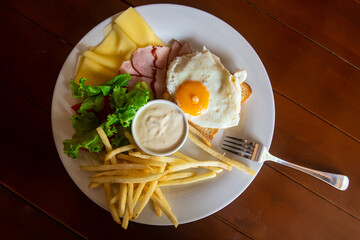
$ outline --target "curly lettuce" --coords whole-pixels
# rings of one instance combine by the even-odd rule
[[[151,92],[147,84],[144,82],[137,83],[131,91],[127,91],[127,84],[131,79],[130,74],[123,74],[116,77],[107,83],[97,86],[85,85],[86,79],[84,78],[80,79],[79,84],[71,79],[71,89],[74,97],[84,99],[76,114],[71,118],[75,132],[72,138],[63,141],[64,151],[70,158],[79,158],[78,154],[80,149],[85,149],[90,152],[100,152],[104,146],[96,130],[99,126],[103,128],[107,136],[109,137],[114,148],[127,144],[127,140],[123,134],[125,128],[129,127],[135,115],[137,110],[147,103],[152,97]],[[97,117],[96,113],[103,110],[105,104],[104,97],[110,96],[110,103],[111,111],[105,120],[101,120]]]

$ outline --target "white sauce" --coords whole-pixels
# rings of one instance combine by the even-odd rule
[[[184,137],[185,131],[185,121],[182,114],[175,108],[168,104],[159,102],[150,106],[142,111],[138,117],[135,128],[137,138],[141,145],[150,151],[158,153],[167,152],[173,149],[181,143]]]

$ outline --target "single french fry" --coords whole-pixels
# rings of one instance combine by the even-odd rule
[[[137,147],[136,146],[136,145],[131,144],[129,145],[124,146],[114,149],[115,150],[110,150],[105,156],[105,160],[111,159],[111,158],[116,156],[117,154],[131,150]]]
[[[100,172],[90,176],[88,177],[93,178],[103,176],[117,176],[121,175],[126,176],[139,176],[141,175],[150,173],[150,170],[146,169],[147,170],[125,169],[119,169],[121,170],[116,170]]]
[[[162,212],[160,206],[153,200],[152,200],[155,213],[158,217],[161,217],[162,216]]]
[[[209,139],[202,133],[197,129],[190,124],[188,124],[189,128],[190,131],[202,139],[205,144],[209,147],[213,146],[212,145]]]
[[[102,128],[103,127],[99,127],[96,129],[105,147],[107,151],[107,152],[111,152],[112,151],[112,147],[108,138],[106,134]],[[117,163],[115,158],[113,158],[109,159],[111,158],[106,159],[105,157],[105,163],[107,163],[110,159],[112,164],[116,164]]]
[[[119,193],[116,194],[111,198],[110,203],[113,204],[114,204],[119,201]]]
[[[154,193],[151,197],[152,201],[156,203],[167,216],[176,228],[178,225],[178,221],[176,217],[173,213],[170,208],[168,208]]]
[[[158,198],[165,204],[167,208],[171,209],[171,208],[168,202],[167,201],[167,200],[163,194],[159,186],[157,186],[155,190],[155,193]]]
[[[196,160],[180,152],[177,152],[173,153],[173,155],[180,158],[185,160],[189,162],[196,162],[199,160]],[[215,167],[204,167],[206,168],[213,171],[217,173],[219,173],[223,171],[223,169]]]
[[[81,170],[86,171],[96,172],[97,171],[106,171],[113,170],[128,169],[132,169],[143,170],[150,169],[149,166],[148,166],[141,164],[104,164],[102,165],[80,165]]]
[[[228,164],[245,172],[253,176],[254,176],[256,172],[250,168],[239,162],[229,158],[210,148],[205,144],[203,143],[190,133],[189,132],[188,137],[189,139],[198,146],[205,151],[222,161]]]
[[[108,138],[106,134],[102,128],[103,127],[99,127],[96,129],[105,147],[107,151],[108,152],[112,151],[112,147]]]
[[[115,206],[115,205],[110,203],[111,198],[111,193],[110,184],[106,183],[105,185],[104,183],[104,188],[105,196],[109,209],[114,221],[119,224],[121,224],[121,221],[118,214],[117,213]]]
[[[145,182],[143,182],[139,184],[134,194],[132,195],[134,195],[133,198],[133,209],[137,203],[142,192],[144,188],[145,184]]]
[[[127,138],[130,143],[136,145],[134,140],[131,134],[129,133],[131,132],[125,131],[124,134],[126,138]]]
[[[163,176],[163,177],[158,180],[160,181],[169,181],[171,180],[184,178],[191,177],[196,175],[196,172],[178,172],[180,173],[175,173]]]
[[[202,181],[216,177],[216,173],[212,171],[206,173],[198,175],[192,177],[179,179],[167,181],[163,181],[158,183],[159,186],[166,186],[177,185],[181,185],[193,183],[197,182]]]
[[[127,184],[122,183],[121,185],[120,183],[119,192],[119,204],[118,202],[119,211],[120,217],[121,215],[122,217],[125,212],[127,196]]]
[[[126,230],[127,229],[130,217],[129,209],[126,209],[123,219],[122,224],[122,228]]]
[[[195,162],[189,162],[184,164],[180,164],[172,166],[169,166],[168,171],[170,172],[174,172],[182,170],[191,168],[204,167],[219,167],[224,169],[228,171],[230,171],[232,167],[230,165],[223,162],[217,161],[199,161]]]
[[[121,153],[117,155],[117,158],[140,164],[149,165],[153,166],[162,167],[166,165],[166,162],[155,161],[150,159],[144,159],[129,155],[121,154]]]
[[[154,181],[150,182],[148,189],[145,194],[144,197],[137,207],[135,209],[133,214],[133,218],[136,219],[140,214],[146,205],[153,194],[153,193],[155,190],[156,186],[158,182],[159,181]]]
[[[88,186],[88,188],[96,188],[102,186],[102,184],[100,183],[91,182]]]
[[[133,195],[134,185],[133,183],[129,183],[128,185],[127,198],[127,207],[130,219],[132,217],[133,213]]]
[[[166,174],[163,171],[162,173],[150,174],[144,174],[144,176],[133,177],[131,176],[105,176],[93,178],[93,181],[99,183],[135,183],[148,182],[157,180]]]
[[[125,131],[124,134],[125,136],[131,144],[135,145],[137,150],[142,153],[144,153],[136,144],[131,134],[129,133],[131,132]]]
[[[170,162],[178,161],[180,159],[176,158],[163,156],[155,156],[139,153],[141,152],[131,152],[133,153],[129,153],[129,155],[143,159],[148,159],[156,161],[169,163]]]

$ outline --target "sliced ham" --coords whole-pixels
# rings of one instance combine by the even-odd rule
[[[165,68],[161,68],[163,69],[156,69],[155,80],[154,84],[155,94],[156,96],[154,97],[160,98],[165,91],[166,89],[166,77],[167,69]]]
[[[155,57],[154,56],[152,52],[153,46],[148,46],[146,47],[137,49],[134,53],[131,60],[133,68],[142,76],[148,77],[152,78],[154,73],[153,72],[153,65]]]
[[[167,67],[170,62],[177,56],[181,56],[188,53],[192,52],[190,46],[187,42],[182,46],[178,41],[174,40],[171,48],[162,46],[148,46],[144,48],[139,48],[134,52],[130,61],[124,61],[119,69],[119,74],[128,73],[132,76],[132,80],[128,83],[128,87],[131,91],[135,84],[141,81],[145,81],[151,89],[155,98],[159,98],[165,92],[166,88],[166,79]]]
[[[192,50],[188,42],[185,42],[181,48],[178,54],[178,56],[182,56],[192,52]]]
[[[154,46],[155,52],[154,51],[155,57],[155,68],[159,69],[166,68],[167,68],[167,62],[170,51],[170,49],[169,47],[161,46]]]
[[[134,69],[130,60],[128,61],[124,61],[120,67],[119,70],[119,74],[129,73],[131,75],[139,75],[139,73]]]
[[[173,40],[173,42],[170,52],[168,59],[168,64],[167,62],[168,67],[172,61],[178,56],[179,52],[182,47],[181,43],[177,42],[179,41]]]

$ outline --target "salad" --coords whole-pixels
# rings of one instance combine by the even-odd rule
[[[86,78],[79,79],[79,84],[71,79],[71,89],[73,97],[81,99],[81,102],[71,107],[76,112],[71,118],[75,132],[71,139],[67,139],[63,141],[64,151],[69,157],[78,159],[79,150],[84,150],[97,153],[103,149],[104,145],[96,130],[100,126],[111,140],[112,147],[115,148],[129,144],[128,140],[123,133],[130,125],[135,115],[136,111],[153,98],[151,91],[146,82],[138,82],[130,91],[127,87],[128,83],[131,79],[130,74],[123,74],[118,76],[104,84],[97,86],[85,85]]]

